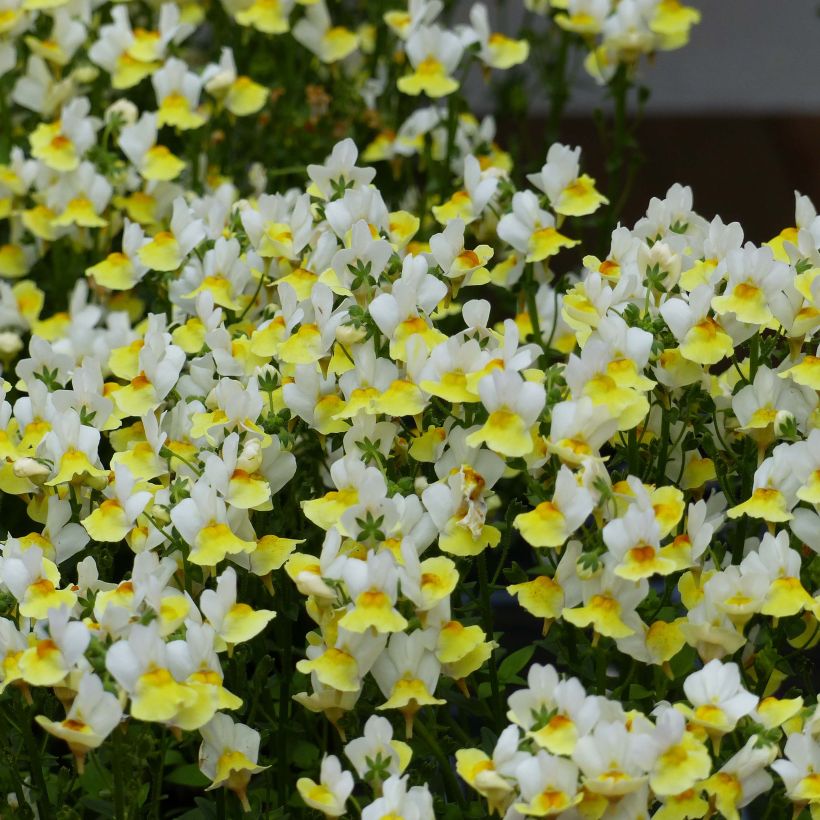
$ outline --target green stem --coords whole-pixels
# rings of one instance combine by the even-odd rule
[[[294,165],[281,168],[269,169],[265,171],[268,178],[290,175],[304,175],[306,171],[306,166],[300,165]]]
[[[49,801],[47,788],[43,771],[43,766],[39,747],[33,732],[31,724],[36,709],[32,708],[22,721],[22,734],[28,759],[31,776],[31,781],[35,797],[35,802],[40,818],[48,818],[53,815]],[[20,800],[24,799],[21,793]]]
[[[636,475],[638,467],[638,458],[639,452],[637,435],[634,427],[628,431],[627,457],[628,455],[628,469],[630,475]]]
[[[430,730],[419,720],[415,722],[415,727],[418,733],[423,739],[438,762],[447,786],[456,802],[465,810],[467,804],[458,782],[456,778],[451,764],[440,745],[435,735],[435,730]]]
[[[165,756],[168,732],[164,729],[160,740],[159,753],[159,757],[154,774],[153,787],[153,795],[152,799],[153,805],[153,814],[156,820],[161,820],[162,816],[162,809],[161,805],[162,797],[162,790],[165,762]]]
[[[596,678],[597,694],[602,697],[606,697],[606,686],[607,676],[606,672],[607,654],[599,645],[595,650],[596,668]]]
[[[163,446],[160,450],[159,456],[167,458],[169,462],[173,459],[176,459],[190,468],[197,476],[201,476],[202,470],[184,457],[167,447]]]
[[[111,753],[113,776],[113,784],[114,814],[115,820],[125,820],[126,816],[125,809],[125,799],[123,783],[122,756],[123,756],[122,741],[122,727],[117,727],[112,733],[112,748]]]
[[[494,639],[494,622],[490,596],[491,592],[488,577],[486,551],[484,551],[477,558],[481,610],[482,616],[482,625],[489,641]],[[497,725],[504,716],[501,700],[496,657],[492,651],[488,662],[493,704],[494,719]]]
[[[570,34],[562,29],[559,34],[559,42],[554,65],[549,73],[550,97],[550,109],[546,133],[548,145],[550,145],[560,137],[560,127],[565,106],[569,98],[569,89],[566,76],[567,62],[570,40]]]
[[[255,302],[261,291],[267,278],[267,274],[263,272],[256,289],[253,295],[241,313],[237,318],[236,322],[239,323],[245,318],[251,307]]]
[[[450,178],[450,168],[455,146],[455,137],[457,126],[457,94],[451,94],[448,98],[447,131],[447,141],[444,164],[442,171],[442,183],[440,189],[442,196],[448,187]]]
[[[749,358],[750,362],[749,367],[749,382],[754,382],[755,376],[759,365],[760,359],[759,353],[760,351],[760,337],[758,333],[755,333],[749,341]]]
[[[667,402],[661,401],[661,432],[655,478],[656,485],[660,485],[664,483],[666,472],[666,465],[669,442],[670,426],[670,410],[667,405]]]
[[[540,324],[540,320],[536,301],[537,285],[533,273],[531,263],[526,270],[523,283],[526,296],[527,311],[529,316],[532,328],[532,334],[535,341],[542,350],[544,357],[548,357],[548,344],[544,339]]]
[[[610,82],[609,89],[613,102],[612,142],[609,151],[608,173],[608,196],[609,202],[603,226],[604,232],[602,239],[605,248],[609,248],[611,233],[617,223],[625,199],[624,193],[627,189],[626,181],[633,172],[636,156],[635,150],[629,150],[632,138],[629,130],[627,106],[630,87],[629,66],[621,64]]]
[[[282,599],[281,611],[282,633],[281,639],[283,647],[280,674],[278,725],[279,758],[278,769],[280,773],[279,792],[279,804],[285,806],[288,797],[289,763],[287,729],[289,718],[291,679],[293,666],[292,657],[292,624],[287,612],[289,599],[291,591],[289,579],[284,579],[281,587]]]
[[[741,486],[740,496],[741,501],[745,501],[751,497],[756,464],[757,450],[756,444],[751,437],[747,437],[744,442],[744,448],[739,475]],[[743,515],[739,520],[739,524],[732,550],[732,562],[737,565],[742,560],[748,525],[748,515]]]

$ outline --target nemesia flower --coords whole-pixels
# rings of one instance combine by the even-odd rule
[[[715,805],[724,816],[736,820],[740,817],[739,810],[751,803],[756,797],[770,789],[773,783],[771,775],[764,768],[771,764],[774,750],[760,745],[758,737],[753,735],[747,741],[744,747],[724,764],[721,768],[707,779],[704,784],[705,791],[715,800]]]
[[[477,2],[470,10],[470,21],[474,34],[475,39],[479,46],[478,56],[488,67],[502,70],[511,68],[526,61],[529,54],[529,43],[525,40],[516,40],[497,32],[491,32],[486,5]],[[466,34],[467,40],[472,39],[471,34]]]
[[[254,610],[246,604],[236,603],[236,571],[228,566],[218,578],[216,590],[204,590],[200,597],[200,608],[208,623],[213,627],[217,641],[214,646],[219,649],[225,644],[231,646],[248,640],[257,635],[276,614],[269,610]]]
[[[541,502],[533,511],[517,516],[513,525],[521,531],[524,538],[532,545],[538,547],[560,547],[575,530],[589,516],[594,506],[592,495],[583,487],[579,487],[576,478],[566,466],[562,466],[555,481],[555,495],[552,501]]]
[[[293,37],[317,55],[322,62],[331,63],[344,59],[359,47],[359,38],[355,33],[341,26],[333,26],[328,10],[323,0],[319,0],[307,8],[306,16],[297,22],[293,29]]]
[[[376,820],[391,815],[418,818],[418,820],[433,820],[433,798],[426,786],[419,786],[407,787],[407,778],[394,775],[383,783],[383,795],[362,810],[362,820]]]
[[[700,670],[689,675],[684,683],[684,690],[690,703],[695,707],[692,711],[687,708],[683,712],[698,726],[702,726],[718,743],[720,737],[727,732],[732,730],[739,719],[753,710],[758,702],[757,697],[745,690],[741,684],[738,666],[733,663],[724,664],[717,660],[712,660]]]
[[[206,119],[198,110],[201,87],[201,79],[189,70],[185,62],[177,58],[169,58],[161,69],[153,73],[151,78],[158,104],[157,121],[158,125],[169,125],[182,130],[189,130],[201,127]]]
[[[257,764],[260,740],[259,733],[244,724],[234,722],[229,716],[217,713],[208,724],[200,729],[203,741],[199,754],[199,766],[202,771],[212,782],[208,789],[224,786],[236,793],[246,812],[251,808],[247,796],[247,787],[252,775],[268,768]]]
[[[85,758],[88,752],[99,747],[110,733],[115,730],[122,716],[122,710],[114,694],[104,691],[103,685],[99,677],[92,673],[86,673],[81,679],[74,699],[63,721],[53,721],[40,714],[36,717],[37,723],[51,734],[65,741],[71,750],[77,763],[78,771],[83,772]]]
[[[607,204],[608,200],[595,189],[595,181],[587,175],[579,173],[580,148],[573,149],[556,142],[550,148],[547,154],[546,161],[539,173],[528,175],[529,181],[546,195],[552,208],[556,213],[566,216],[580,216],[592,213],[603,204]]]
[[[264,106],[268,96],[268,90],[260,84],[253,81],[250,77],[238,74],[233,52],[230,48],[223,48],[219,63],[210,67],[203,73],[204,89],[223,103],[228,111],[237,116],[248,116],[256,113]]]
[[[412,633],[397,632],[392,635],[385,651],[378,659],[373,668],[373,674],[386,700],[378,709],[399,709],[405,717],[407,736],[411,738],[414,715],[424,706],[442,704],[443,700],[434,696],[441,666],[432,651],[436,637],[433,632],[426,630],[417,630]]]
[[[341,769],[341,764],[337,757],[331,755],[324,758],[322,762],[320,783],[316,783],[309,778],[300,778],[297,782],[297,788],[302,799],[311,807],[321,812],[327,817],[338,817],[343,815],[345,811],[345,804],[354,786],[353,778],[350,773]]]
[[[498,229],[499,236],[520,252],[526,255],[526,262],[539,262],[557,253],[561,248],[574,246],[578,243],[559,233],[555,226],[555,219],[550,213],[540,208],[535,193],[528,191],[514,193],[512,202],[513,212],[503,216],[499,222]]]
[[[468,437],[467,442],[472,447],[484,442],[491,449],[503,456],[516,457],[528,455],[534,448],[532,429],[540,414],[545,401],[545,392],[541,384],[525,381],[516,372],[495,370],[480,380],[478,385],[483,405],[489,413],[489,417],[482,427]]]
[[[0,69],[5,91],[0,155],[0,501],[0,694],[12,763],[0,772],[10,809],[48,817],[56,798],[106,798],[116,814],[132,797],[156,814],[185,813],[196,794],[191,732],[199,732],[202,782],[234,792],[195,798],[205,815],[235,798],[247,812],[391,820],[432,820],[433,815],[672,820],[759,811],[820,813],[817,707],[809,660],[819,641],[820,499],[820,218],[810,198],[799,194],[781,232],[762,246],[746,240],[742,226],[697,213],[692,189],[675,183],[632,224],[621,209],[635,151],[631,102],[652,62],[687,42],[701,14],[678,0],[526,0],[498,23],[480,2],[446,23],[441,0],[345,5],[316,0],[118,3],[101,0],[0,0]],[[614,100],[616,121],[600,123],[612,146],[607,199],[581,165],[580,148],[545,143],[540,171],[509,146],[509,118],[526,119],[532,77],[546,87],[558,116],[581,63]],[[77,764],[74,775],[41,749],[49,734],[66,743]],[[499,110],[476,116],[464,89],[477,82]]]
[[[414,71],[399,78],[397,85],[399,90],[403,93],[415,96],[423,93],[432,98],[439,98],[455,92],[459,87],[459,81],[451,76],[460,61],[463,51],[463,46],[457,35],[434,24],[417,28],[409,35],[406,45],[406,53]]]
[[[410,747],[401,741],[393,739],[393,731],[388,719],[372,714],[365,724],[362,736],[347,743],[344,748],[346,757],[350,760],[359,776],[364,779],[378,779],[386,774],[390,776],[401,774],[408,764],[412,753]]]

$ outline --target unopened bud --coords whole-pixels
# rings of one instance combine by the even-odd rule
[[[326,584],[318,574],[311,572],[302,572],[295,578],[295,583],[299,592],[305,595],[311,595],[315,597],[329,600],[333,600],[337,597],[334,590]]]
[[[348,346],[356,344],[362,341],[366,336],[366,331],[362,328],[357,328],[351,325],[341,325],[337,327],[335,335],[337,340],[342,344]]]
[[[12,331],[0,332],[0,354],[11,357],[17,354],[23,347],[23,343],[21,337],[16,333]]]
[[[167,509],[161,505],[155,504],[151,508],[150,513],[151,517],[160,525],[165,524],[170,522],[170,517]]]
[[[76,82],[84,84],[91,83],[99,76],[99,70],[95,67],[91,65],[85,65],[77,68],[73,71],[71,76]]]
[[[576,573],[581,580],[589,580],[599,575],[603,569],[603,565],[596,554],[592,553],[582,553],[576,561]]]
[[[242,451],[237,460],[236,468],[250,474],[257,472],[262,463],[262,452],[261,441],[256,438],[251,438],[244,445]]]
[[[217,96],[228,91],[230,87],[236,80],[236,72],[229,69],[223,69],[217,71],[205,84],[205,90],[210,94]]]
[[[139,111],[136,105],[129,100],[121,98],[110,105],[105,111],[104,118],[106,123],[110,123],[116,115],[123,124],[130,125],[136,122],[139,115]]]
[[[49,467],[33,458],[29,457],[25,457],[15,460],[12,468],[15,476],[19,478],[27,478],[36,483],[42,483],[50,475],[51,471]]]
[[[796,434],[796,420],[794,415],[790,412],[786,410],[781,410],[776,413],[774,421],[774,431],[777,436],[785,436],[789,437]]]

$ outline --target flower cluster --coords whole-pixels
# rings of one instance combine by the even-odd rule
[[[700,11],[684,5],[678,0],[662,0],[658,2],[633,0],[526,0],[527,7],[542,14],[555,9],[554,22],[564,30],[582,36],[586,41],[590,50],[583,64],[589,74],[600,82],[611,80],[620,65],[633,65],[642,55],[680,48],[688,42],[691,28],[700,21]]]
[[[529,60],[528,40],[494,33],[485,6],[473,6],[467,23],[445,24],[442,3],[420,0],[362,26],[344,5],[280,0],[111,4],[94,0],[10,0],[0,4],[0,94],[9,128],[0,135],[0,297],[2,553],[0,557],[0,710],[10,730],[8,776],[0,774],[11,803],[51,817],[52,803],[126,818],[126,802],[160,816],[165,788],[224,787],[255,813],[315,809],[333,818],[355,810],[366,820],[498,815],[576,818],[732,817],[765,792],[772,805],[820,812],[818,723],[807,651],[817,644],[820,609],[820,349],[820,220],[808,198],[798,196],[794,224],[764,246],[744,242],[742,227],[696,214],[689,189],[676,185],[631,228],[617,226],[616,197],[582,169],[579,149],[553,142],[539,170],[524,176],[495,141],[495,122],[468,114],[462,86],[471,65],[504,72]],[[698,14],[670,0],[570,2],[550,5],[560,37],[577,37],[598,77],[622,94],[640,55],[683,45]],[[31,724],[68,745],[78,776],[56,773]],[[288,89],[276,77],[286,61],[317,83]],[[370,112],[353,141],[333,130],[354,110]],[[281,64],[260,46],[285,33]],[[290,147],[303,168],[267,156]],[[516,623],[518,649],[499,625],[506,616]],[[290,121],[289,144],[265,137]],[[448,102],[413,108],[419,96]]]

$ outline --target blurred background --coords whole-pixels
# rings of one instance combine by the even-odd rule
[[[702,12],[702,22],[693,28],[690,44],[680,50],[659,54],[653,64],[643,64],[641,76],[651,93],[636,137],[643,156],[623,217],[628,224],[643,213],[650,196],[660,196],[676,181],[693,186],[695,208],[707,218],[719,213],[725,220],[740,220],[750,241],[767,241],[793,220],[794,189],[809,195],[820,208],[820,19],[818,0],[686,0]],[[603,152],[592,114],[597,108],[607,112],[611,103],[579,66],[576,90],[568,109],[571,115],[559,134],[562,141],[581,145],[591,172],[603,176]],[[514,10],[502,0],[497,7],[499,23],[515,31]],[[505,122],[502,114],[497,116],[500,133],[520,129],[520,123]],[[548,115],[548,102],[535,101],[534,110]],[[473,90],[480,96],[480,79]]]

